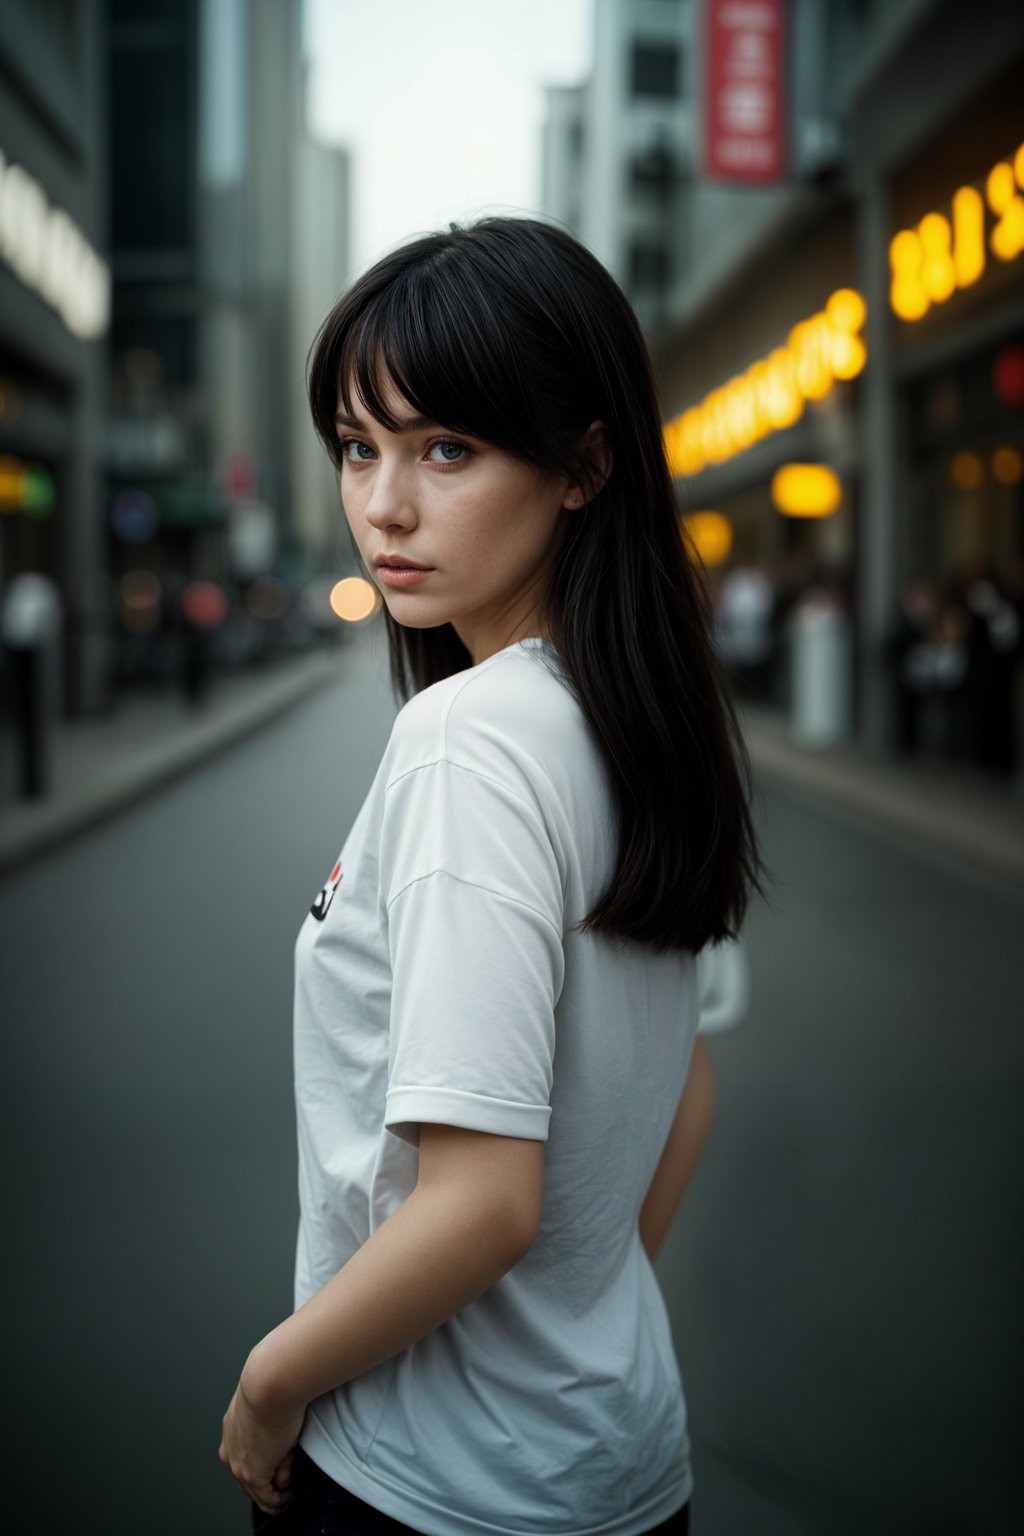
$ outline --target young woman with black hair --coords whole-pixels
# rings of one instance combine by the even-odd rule
[[[491,218],[414,241],[381,260],[337,303],[316,340],[308,381],[314,424],[338,467],[344,510],[363,560],[383,594],[399,713],[377,777],[296,943],[295,1049],[301,1208],[295,1312],[252,1349],[224,1420],[221,1458],[253,1503],[254,1528],[275,1532],[553,1533],[594,1536],[684,1529],[691,1488],[684,1400],[653,1260],[693,1171],[710,1124],[714,1084],[698,1029],[697,954],[737,933],[762,872],[751,816],[745,756],[711,648],[705,585],[682,540],[647,350],[627,300],[597,260],[559,228],[526,219]]]

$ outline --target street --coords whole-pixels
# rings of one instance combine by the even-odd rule
[[[1007,1533],[1019,1531],[1022,1333],[1022,1074],[1018,955],[1024,902],[1017,892],[900,846],[866,823],[775,785],[762,787],[766,852],[776,879],[773,908],[756,907],[748,926],[755,1001],[747,1022],[709,1042],[718,1080],[718,1114],[705,1160],[659,1266],[687,1388],[695,1457],[694,1531],[703,1536],[842,1536],[847,1532]],[[150,801],[0,884],[4,969],[6,1165],[8,1169],[7,1372],[12,1448],[5,1517],[14,1530],[242,1536],[249,1511],[216,1459],[220,1419],[249,1346],[289,1309],[296,1208],[290,1036],[292,944],[371,780],[393,716],[383,632],[340,656],[339,683]]]
[[[664,1255],[660,1276],[670,1304],[695,1436],[695,1523],[702,1536],[843,1536],[847,1533],[1006,1533],[1022,1531],[1020,1474],[1024,1169],[1021,1105],[1020,898],[925,857],[914,857],[867,824],[774,788],[767,796],[767,855],[776,877],[775,911],[756,910],[749,927],[754,992],[751,1016],[742,1029],[709,1040],[718,1082],[717,1118],[704,1160]]]

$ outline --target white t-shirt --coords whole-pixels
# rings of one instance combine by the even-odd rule
[[[295,1305],[321,1288],[410,1193],[416,1183],[418,1124],[427,1121],[546,1142],[544,1201],[539,1235],[527,1256],[482,1296],[420,1342],[312,1403],[300,1443],[322,1470],[367,1503],[428,1536],[534,1533],[634,1536],[670,1517],[692,1490],[684,1402],[663,1299],[638,1235],[638,1216],[681,1095],[697,1028],[696,966],[691,957],[571,931],[605,888],[615,869],[617,834],[603,754],[546,641],[529,638],[418,694],[401,710],[369,795],[299,936],[296,948],[295,1060],[301,1207]]]

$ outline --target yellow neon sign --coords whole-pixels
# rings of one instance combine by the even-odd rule
[[[959,188],[951,199],[951,219],[940,213],[928,212],[914,228],[899,231],[889,245],[891,307],[898,317],[909,322],[922,318],[932,306],[944,303],[957,291],[978,282],[985,270],[988,250],[1003,263],[1017,259],[1024,247],[1024,143],[1011,158],[995,164],[986,177],[984,197],[973,185]],[[989,232],[987,248],[985,239],[986,205],[994,221]]]
[[[700,404],[681,413],[665,426],[663,434],[670,471],[675,476],[697,474],[709,464],[723,462],[777,430],[791,426],[801,418],[806,401],[823,399],[838,380],[854,379],[866,365],[866,348],[861,332],[867,313],[863,298],[854,289],[841,289],[832,294],[823,310],[793,327],[785,344],[706,396]]]

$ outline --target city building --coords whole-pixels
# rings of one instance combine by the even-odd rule
[[[269,618],[285,600],[281,588],[340,565],[337,485],[309,424],[303,369],[313,335],[348,276],[349,172],[345,151],[317,143],[306,129],[303,0],[8,0],[0,33],[0,637],[0,798],[16,793],[37,694],[47,718],[98,713],[112,706],[118,687],[167,673],[179,660],[177,602],[189,580],[211,577],[239,600],[256,577],[273,578],[253,611]],[[21,659],[26,621],[40,632],[30,685]],[[21,632],[7,622],[17,605]]]
[[[867,305],[867,348],[860,429],[863,493],[858,615],[863,661],[860,683],[862,733],[875,746],[889,742],[892,732],[885,647],[901,595],[914,579],[925,575],[963,596],[974,630],[991,632],[997,669],[1007,677],[1021,649],[1010,612],[986,614],[989,578],[1024,611],[1024,9],[1006,0],[980,0],[968,7],[944,0],[907,8],[902,29],[868,31],[849,95],[851,152],[857,175],[859,284]],[[987,767],[1021,768],[1024,721],[1018,666],[1012,742],[981,751]],[[986,730],[1006,708],[1006,696],[983,703]]]
[[[691,0],[594,0],[594,61],[591,75],[580,87],[549,87],[542,159],[542,207],[545,214],[570,228],[607,266],[629,293],[642,323],[655,330],[671,313],[673,292],[686,268],[688,223],[681,194],[692,160],[692,73],[693,9]]]
[[[106,226],[105,74],[99,0],[69,6],[53,0],[8,0],[0,33],[0,605],[16,577],[33,571],[53,582],[59,597],[62,633],[54,679],[64,707],[72,715],[95,709],[102,695],[106,658],[96,620],[105,562],[97,446],[101,425],[110,311]]]
[[[1022,483],[1024,372],[1024,9],[1006,0],[982,0],[968,8],[947,0],[775,0],[745,4],[598,0],[593,79],[550,92],[545,142],[545,210],[580,234],[624,284],[649,334],[661,389],[669,460],[678,480],[682,511],[718,542],[711,564],[757,567],[771,577],[777,620],[811,589],[819,606],[848,617],[832,691],[847,693],[846,730],[879,752],[901,744],[901,692],[893,645],[914,580],[930,584],[940,605],[921,657],[946,675],[949,710],[958,709],[956,668],[974,669],[981,648],[992,650],[1000,697],[973,697],[969,745],[949,739],[950,754],[1004,769],[1020,766],[1024,712],[1020,695],[1020,621],[1024,607]],[[709,29],[724,20],[730,27],[781,28],[782,121],[780,174],[760,181],[709,170]],[[683,84],[674,129],[660,127],[675,157],[672,188],[643,238],[670,251],[657,301],[627,254],[635,229],[630,155],[641,121],[631,91],[635,38],[655,15],[681,51]],[[792,664],[784,646],[775,676],[775,703],[791,707]],[[1003,718],[1002,745],[978,745],[993,715]],[[1018,691],[1014,724],[1004,723],[1011,687]],[[756,46],[748,37],[747,64],[756,69]],[[595,120],[593,104],[602,92],[604,118]]]
[[[699,0],[593,0],[593,72],[581,85],[548,87],[542,150],[542,210],[569,228],[598,255],[627,292],[645,328],[653,335],[684,318],[713,274],[731,263],[737,227],[768,232],[787,216],[791,187],[713,184],[700,176],[704,10]],[[790,174],[805,182],[827,175],[839,159],[843,138],[834,84],[842,75],[858,6],[851,0],[790,0],[785,68],[787,161]]]
[[[293,586],[322,565],[337,521],[336,491],[324,483],[322,456],[306,426],[303,361],[316,324],[346,279],[348,174],[345,154],[312,141],[306,127],[301,0],[109,0],[111,80],[113,331],[107,453],[111,567],[115,574],[152,567],[168,590],[199,576],[243,588],[257,577],[282,578]]]

